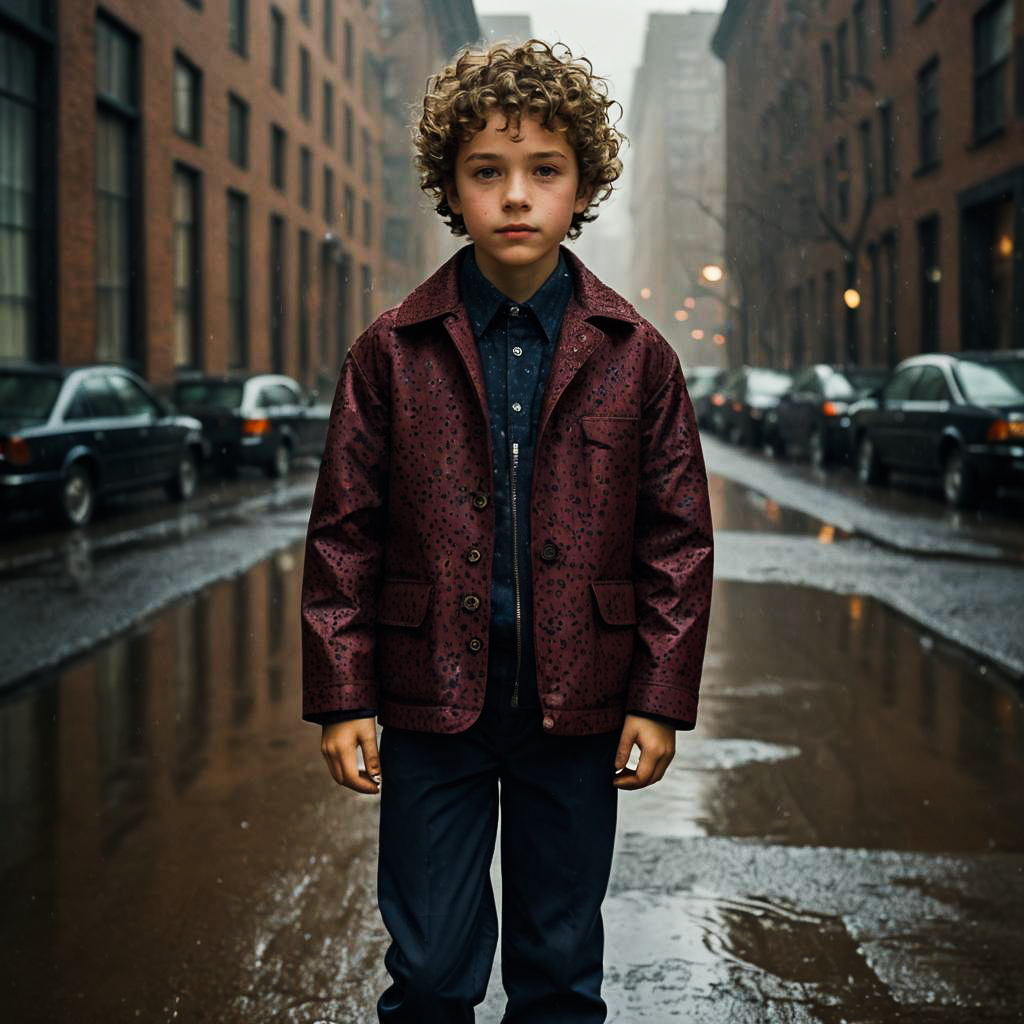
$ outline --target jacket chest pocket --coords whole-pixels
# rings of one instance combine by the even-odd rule
[[[639,418],[629,416],[585,416],[580,418],[583,451],[589,486],[591,508],[599,508],[611,502],[617,506],[624,499],[634,498],[639,468],[640,442]]]

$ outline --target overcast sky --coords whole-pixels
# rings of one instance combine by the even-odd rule
[[[593,62],[596,73],[608,78],[612,97],[620,101],[629,117],[629,96],[634,71],[642,56],[648,12],[722,11],[726,0],[661,0],[655,3],[644,0],[475,0],[475,9],[479,15],[504,14],[530,15],[534,35],[549,42],[561,41],[567,44],[575,55],[585,56]]]

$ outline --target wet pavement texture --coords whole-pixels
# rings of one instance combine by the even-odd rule
[[[663,782],[644,791],[619,793],[619,837],[605,910],[607,1019],[619,1022],[921,1022],[1024,1021],[1024,980],[1018,968],[1024,897],[1024,708],[1017,684],[873,600],[792,585],[723,581],[716,586],[698,730],[677,734],[678,754]],[[0,990],[5,1020],[327,1022],[370,1024],[377,995],[388,983],[381,960],[388,941],[375,904],[377,803],[334,785],[319,753],[319,730],[299,721],[298,604],[303,547],[296,543],[173,604],[116,640],[8,695],[0,706],[2,960]],[[498,958],[478,1021],[496,1024],[503,1008]],[[491,869],[500,905],[498,864]]]

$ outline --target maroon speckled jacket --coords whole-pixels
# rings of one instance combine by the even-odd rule
[[[395,308],[384,313],[355,341],[341,368],[307,534],[302,592],[303,715],[376,706],[381,724],[445,734],[467,729],[484,704],[494,528],[491,437],[479,352],[458,289],[454,256]],[[553,734],[578,735],[620,729],[627,708],[694,721],[708,624],[712,577],[712,539],[706,475],[692,407],[676,353],[624,298],[598,280],[571,251],[563,247],[575,280],[543,396],[537,435],[530,507],[536,674],[545,727]]]

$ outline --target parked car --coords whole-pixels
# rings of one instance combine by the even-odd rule
[[[0,502],[5,509],[20,506],[55,507],[66,524],[78,527],[90,522],[98,499],[114,493],[162,483],[173,498],[185,500],[194,494],[204,450],[201,424],[196,419],[175,413],[150,390],[144,381],[125,367],[103,364],[73,367],[20,362],[0,363]]]
[[[709,366],[692,366],[684,370],[687,385],[687,389],[694,407],[698,426],[702,428],[710,427],[712,410],[711,397],[727,372],[722,368]]]
[[[770,431],[765,429],[766,416],[778,405],[780,395],[792,385],[792,375],[786,372],[767,368],[746,366],[730,372],[712,396],[712,420],[716,433],[734,443],[755,446],[773,442]]]
[[[849,449],[848,414],[850,405],[883,385],[889,374],[888,369],[876,369],[820,363],[810,366],[797,375],[791,387],[781,395],[777,408],[771,413],[772,431],[779,453],[806,455],[814,466],[822,468],[832,461],[846,461],[851,454]]]
[[[283,478],[288,475],[294,458],[307,455],[321,456],[324,447],[330,406],[316,401],[315,393],[308,393],[291,377],[279,374],[241,374],[209,375],[189,374],[176,379],[173,388],[173,403],[182,411],[199,419],[210,443],[212,463],[223,472],[233,472],[243,465],[260,467],[271,477]]]
[[[891,469],[940,475],[946,500],[958,508],[974,504],[987,490],[1024,473],[1024,351],[971,352],[914,356],[900,363],[877,396],[860,401],[851,416],[858,477],[865,483],[883,482]]]

